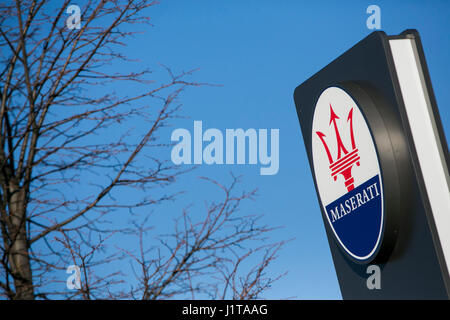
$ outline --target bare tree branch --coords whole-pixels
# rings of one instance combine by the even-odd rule
[[[237,214],[240,203],[254,196],[254,192],[232,195],[237,179],[228,188],[210,180],[224,192],[225,198],[217,204],[211,202],[203,219],[196,220],[187,207],[174,226],[174,234],[161,236],[149,247],[146,235],[151,225],[149,217],[152,208],[165,202],[174,201],[178,192],[160,188],[172,184],[186,171],[172,164],[161,152],[169,147],[158,135],[179,115],[181,94],[186,88],[206,85],[190,80],[196,70],[175,72],[164,66],[167,80],[152,79],[150,68],[133,69],[133,60],[125,51],[128,39],[150,24],[149,14],[156,2],[145,0],[87,0],[81,8],[81,28],[72,30],[66,27],[68,0],[56,3],[46,0],[15,0],[0,4],[0,223],[2,239],[0,246],[0,295],[9,299],[47,299],[64,297],[69,299],[126,298],[155,299],[186,296],[194,298],[200,294],[216,298],[256,299],[278,277],[268,278],[265,273],[283,243],[262,244],[261,240],[273,229],[260,225],[257,216],[241,216]],[[74,292],[64,290],[64,283],[57,275],[71,264],[79,266],[82,274],[82,288]],[[114,263],[122,263],[126,260],[131,261],[137,278],[136,287],[124,289],[126,277],[119,272],[106,270]],[[109,241],[136,231],[138,251],[112,246]],[[114,213],[145,220],[150,226],[135,224],[133,230],[113,223]],[[242,272],[243,262],[254,256],[261,258],[259,264]],[[133,189],[135,197],[123,198],[121,191]],[[113,67],[124,63],[131,67],[123,73]],[[133,93],[119,90],[126,84],[133,84]]]

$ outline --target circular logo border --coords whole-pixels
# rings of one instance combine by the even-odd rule
[[[378,232],[376,243],[368,254],[364,256],[359,256],[348,249],[335,229],[327,213],[326,207],[322,200],[322,195],[318,191],[323,212],[334,235],[334,236],[342,250],[355,261],[359,263],[366,263],[373,260],[379,251],[382,243],[385,226],[385,196],[384,194],[385,190],[381,164],[378,151],[373,133],[366,116],[359,102],[345,89],[339,85],[331,85],[322,90],[316,102],[313,114],[313,124],[316,114],[317,109],[317,104],[324,93],[329,89],[334,88],[338,89],[350,99],[358,109],[364,120],[370,136],[373,147],[375,152],[378,169],[378,174],[380,182],[381,208],[381,215],[380,224],[377,228]],[[316,166],[313,158],[313,163],[314,171],[316,171]],[[312,135],[310,139],[314,139],[314,135]],[[316,183],[318,186],[318,182],[316,178]],[[312,146],[314,142],[311,140]]]

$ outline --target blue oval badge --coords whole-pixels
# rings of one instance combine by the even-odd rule
[[[330,87],[323,91],[317,102],[314,114],[312,130],[312,149],[314,169],[317,186],[324,211],[330,226],[341,248],[353,258],[361,262],[371,260],[375,255],[381,243],[384,219],[384,213],[383,188],[380,167],[374,142],[370,130],[362,113],[355,101],[343,89],[336,87]]]

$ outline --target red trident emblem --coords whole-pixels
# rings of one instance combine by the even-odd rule
[[[336,182],[338,174],[342,174],[345,180],[345,186],[349,192],[354,189],[354,179],[351,172],[354,162],[358,166],[360,165],[358,152],[355,143],[353,128],[353,107],[349,112],[346,122],[350,122],[350,132],[352,148],[350,152],[346,149],[341,138],[337,125],[336,120],[340,119],[333,110],[330,103],[330,125],[333,123],[335,131],[337,143],[337,157],[334,161],[324,138],[326,135],[319,131],[315,131],[322,142],[328,157],[330,165],[331,175]]]

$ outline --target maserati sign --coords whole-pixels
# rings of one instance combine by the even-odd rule
[[[382,181],[377,153],[369,128],[359,107],[349,94],[339,87],[330,87],[322,92],[315,107],[312,129],[312,149],[314,168],[319,194],[326,217],[338,242],[348,255],[359,261],[368,261],[374,256],[380,243],[383,226],[383,192]]]
[[[416,30],[407,30],[399,35],[389,36],[382,32],[374,32],[345,52],[296,88],[294,94],[295,103],[322,217],[343,299],[448,299],[450,295],[450,183],[449,168],[450,158],[419,35]],[[368,285],[371,270],[376,270],[382,285]],[[319,212],[305,212],[299,208],[299,214],[319,216]]]

